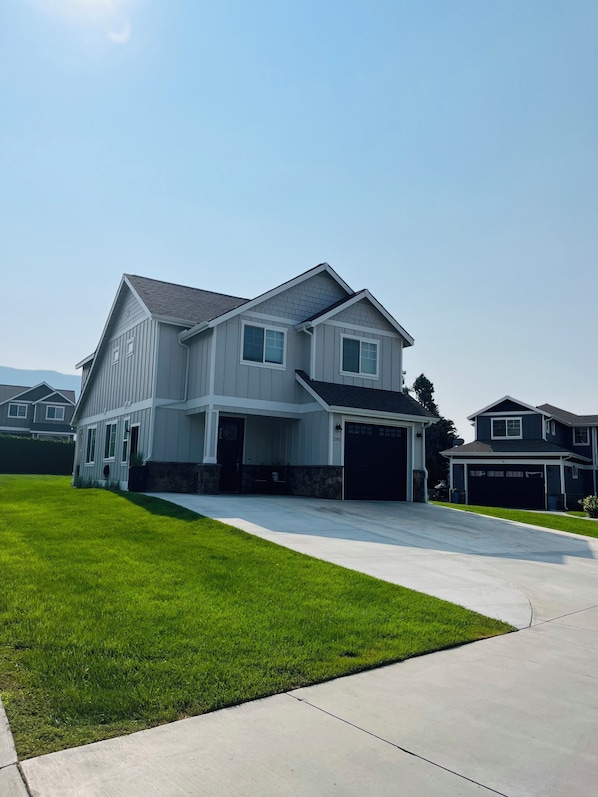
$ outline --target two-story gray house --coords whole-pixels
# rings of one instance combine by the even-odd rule
[[[81,395],[73,419],[77,428],[76,473],[84,479],[117,481],[125,488],[130,455],[142,452],[149,476],[148,489],[202,492],[276,492],[346,499],[425,500],[425,427],[435,420],[420,404],[402,392],[403,352],[414,340],[366,289],[355,293],[328,264],[323,263],[251,300],[124,274],[95,354],[78,363],[83,370]]]
[[[6,385],[0,385],[0,434],[5,434],[38,438],[71,440],[75,437],[71,424],[75,406],[75,393],[71,390],[57,390],[43,382],[33,387]]]
[[[450,484],[453,500],[475,505],[538,509],[579,509],[578,499],[596,493],[598,472],[598,415],[577,415],[548,404],[535,407],[506,396],[468,417],[475,427],[475,441],[442,452],[450,461]]]

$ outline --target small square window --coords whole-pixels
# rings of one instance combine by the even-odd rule
[[[64,406],[52,406],[50,405],[46,407],[46,419],[49,420],[64,421]]]
[[[520,438],[522,437],[521,428],[521,418],[492,418],[492,439]]]
[[[120,352],[119,348],[114,348],[113,351],[112,359],[112,363],[114,364],[118,363],[119,359]]]
[[[129,356],[133,354],[134,350],[134,339],[132,338],[128,340],[127,339],[126,348],[126,356]]]
[[[378,373],[378,342],[356,338],[346,337],[342,337],[342,344],[341,371],[348,374],[355,374],[370,377],[377,377]]]
[[[589,427],[575,427],[573,431],[574,445],[589,445]]]
[[[285,331],[270,328],[246,324],[243,326],[242,359],[245,362],[284,366],[285,349]]]
[[[15,418],[27,418],[27,404],[22,404],[13,403],[9,404],[8,417]]]

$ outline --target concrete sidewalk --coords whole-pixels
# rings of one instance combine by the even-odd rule
[[[459,594],[474,604],[485,601],[483,578],[488,577],[497,616],[519,616],[524,604],[512,596],[523,596],[528,613],[519,633],[495,638],[123,737],[21,762],[21,766],[32,797],[147,797],[151,795],[192,795],[264,797],[271,795],[402,795],[416,797],[499,794],[511,797],[594,797],[598,780],[598,563],[598,541],[545,531],[429,506],[319,503],[297,499],[193,496],[197,510],[230,521],[298,549],[369,572],[430,584],[432,594],[458,592],[460,578],[468,585]],[[168,496],[182,503],[189,497]]]

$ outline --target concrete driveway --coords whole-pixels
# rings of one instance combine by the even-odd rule
[[[433,594],[505,620],[524,630],[495,638],[116,739],[24,761],[20,767],[32,797],[132,797],[154,795],[252,795],[403,795],[407,797],[448,797],[496,794],[512,797],[595,797],[598,777],[598,540],[547,531],[426,505],[321,501],[286,497],[211,497],[164,494],[165,498],[300,551]],[[13,765],[0,770],[0,790],[23,786]]]

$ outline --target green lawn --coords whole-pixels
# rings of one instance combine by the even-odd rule
[[[434,504],[460,510],[533,525],[555,530],[563,531],[591,537],[598,537],[598,522],[588,519],[585,512],[569,512],[558,514],[546,513],[523,510],[456,504],[435,501]]]
[[[442,601],[295,553],[168,503],[139,495],[73,489],[65,477],[0,476],[0,692],[21,758],[102,739],[511,630],[509,626]]]

